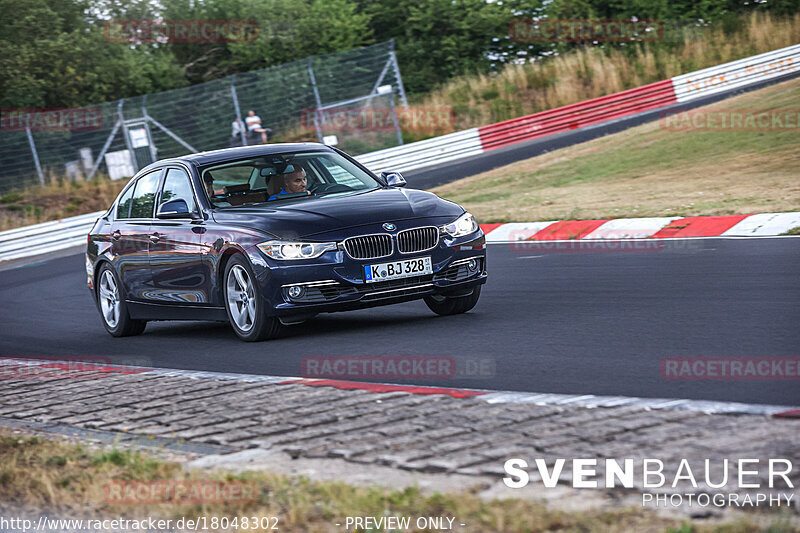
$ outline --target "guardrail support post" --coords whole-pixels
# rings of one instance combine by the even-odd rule
[[[121,99],[118,108],[118,114],[119,120],[122,125],[123,129],[123,138],[127,149],[130,155],[132,165],[134,173],[138,172],[139,168],[136,159],[134,151],[128,134],[128,130],[125,124],[123,109],[124,99]]]
[[[141,108],[143,118],[147,134],[149,145],[149,149],[151,156],[152,162],[157,161],[157,151],[153,141],[151,131],[149,125],[149,117],[147,113],[145,104],[146,102],[147,95],[144,95]]]
[[[320,95],[316,83],[312,65],[312,57],[308,57],[308,71],[311,84],[314,94],[316,103],[316,107],[314,121],[315,127],[319,142],[323,143],[323,135],[319,125],[319,122],[325,123],[324,112],[320,117],[320,113],[322,106]]]
[[[34,140],[30,128],[30,113],[26,117],[26,133],[30,147],[40,183],[43,186],[45,186],[45,182],[37,151],[35,145]]]
[[[400,72],[399,67],[394,49],[394,38],[390,42],[390,58],[397,81],[401,102],[404,108],[408,108],[408,104],[405,91]]]
[[[402,145],[403,143],[402,131],[400,127],[394,103],[394,95],[392,94],[390,101],[390,107],[391,111],[392,119],[394,123],[397,137],[398,145]]]
[[[118,130],[122,125],[122,121],[118,118],[102,149],[95,160],[94,165],[87,178],[87,181],[92,179],[98,169]],[[118,114],[121,109],[123,100],[120,100],[118,107]]]
[[[242,146],[248,146],[245,130],[245,124],[242,119],[239,103],[236,90],[233,79],[231,79],[231,90],[234,107],[237,120],[238,120],[240,136],[241,136]]]

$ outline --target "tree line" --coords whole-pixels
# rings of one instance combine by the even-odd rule
[[[780,16],[800,12],[800,0],[581,0],[349,0],[115,0],[0,0],[0,107],[74,107],[183,87],[233,74],[285,63],[312,55],[333,53],[395,38],[397,57],[408,93],[424,93],[459,74],[489,72],[507,63],[562,52],[581,43],[531,42],[510,38],[509,23],[516,19],[536,18],[563,19],[654,19],[689,25],[708,24],[735,25],[739,14],[759,8]],[[109,20],[198,20],[255,20],[259,31],[254,39],[224,42],[173,42],[166,40],[123,41],[108,38]],[[622,47],[624,43],[608,43],[602,46]]]

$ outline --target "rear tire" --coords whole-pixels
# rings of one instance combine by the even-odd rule
[[[122,290],[122,286],[114,269],[106,262],[100,269],[98,273],[95,291],[96,300],[103,324],[108,333],[115,337],[121,337],[139,335],[145,330],[146,324],[145,320],[132,319],[129,314]]]
[[[229,321],[236,335],[243,341],[252,342],[270,339],[277,337],[282,329],[280,321],[276,318],[265,316],[262,299],[259,285],[247,259],[241,255],[235,255],[228,262],[226,266],[223,285],[225,306]]]
[[[478,285],[473,290],[472,294],[464,296],[452,297],[437,295],[428,296],[424,298],[426,305],[435,313],[444,316],[464,313],[470,311],[477,303],[479,299],[482,286]]]

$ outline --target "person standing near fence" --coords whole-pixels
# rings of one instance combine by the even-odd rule
[[[249,110],[248,115],[245,119],[246,124],[249,132],[260,133],[263,143],[267,143],[267,134],[268,130],[262,126],[261,118],[257,115],[256,115],[254,110]]]
[[[239,118],[235,118],[231,124],[232,129],[231,133],[231,137],[229,141],[229,147],[240,146],[243,144],[242,134],[247,134],[246,128],[242,121],[241,122]]]

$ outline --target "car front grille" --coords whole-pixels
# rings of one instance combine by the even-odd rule
[[[371,259],[389,256],[393,253],[392,239],[389,234],[378,234],[347,238],[343,242],[344,247],[349,256],[354,259]]]
[[[397,235],[398,248],[400,252],[405,254],[412,253],[421,252],[432,249],[438,244],[439,238],[439,230],[437,227],[429,226],[400,231]]]

